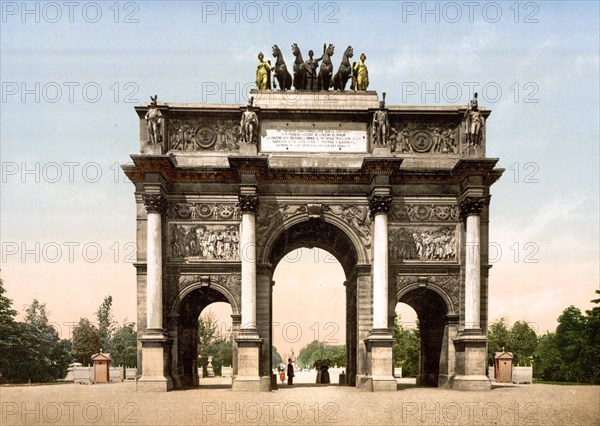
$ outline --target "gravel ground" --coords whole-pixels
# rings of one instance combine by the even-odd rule
[[[234,392],[222,385],[210,385],[197,389],[164,393],[137,393],[134,382],[105,385],[83,385],[67,384],[39,386],[0,387],[0,423],[10,425],[37,424],[79,425],[94,424],[133,424],[148,425],[225,424],[325,424],[358,425],[376,424],[395,425],[449,424],[494,425],[530,424],[547,425],[600,425],[600,386],[521,385],[496,387],[489,392],[472,393],[431,388],[418,388],[402,380],[398,392],[370,393],[347,387],[316,385],[299,383],[292,387],[285,385],[269,393]],[[298,377],[300,382],[310,379]]]

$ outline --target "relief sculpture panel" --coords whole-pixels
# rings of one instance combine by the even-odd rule
[[[457,249],[458,236],[456,227],[409,226],[390,229],[389,235],[389,256],[392,261],[412,260],[419,261],[456,261],[458,257]]]
[[[430,153],[457,154],[459,149],[458,124],[450,122],[412,122],[396,123],[392,124],[391,134],[390,138],[392,143],[392,151],[403,153],[410,153],[419,154]]]
[[[393,204],[389,214],[392,221],[419,222],[442,222],[446,221],[451,222],[459,222],[459,212],[457,204],[439,204],[407,203],[405,204]]]
[[[183,259],[187,261],[235,261],[239,260],[239,224],[177,224],[171,223],[169,231],[169,254],[172,259]]]
[[[238,203],[196,203],[174,202],[170,202],[167,211],[167,216],[169,219],[210,220],[241,220],[241,212]]]
[[[177,151],[238,151],[240,138],[239,123],[234,120],[226,119],[214,119],[208,120],[204,119],[188,120],[174,119],[169,122],[169,133],[170,149]]]

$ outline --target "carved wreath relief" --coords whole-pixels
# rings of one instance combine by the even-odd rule
[[[170,226],[170,253],[172,258],[183,258],[186,260],[212,260],[216,261],[225,260],[239,260],[239,242],[240,240],[238,224],[229,224],[225,225],[217,224],[200,224],[196,225],[188,224],[172,224]]]
[[[238,203],[170,203],[168,207],[167,216],[172,219],[208,220],[239,220],[241,217],[241,212]]]
[[[392,220],[399,221],[422,222],[436,222],[451,221],[455,222],[459,221],[459,210],[457,205],[453,204],[393,204],[390,212]]]
[[[455,227],[436,227],[422,226],[420,227],[402,227],[390,231],[389,236],[389,255],[391,260],[410,260],[433,261],[455,261],[457,258],[457,233]]]
[[[170,149],[180,151],[235,151],[239,150],[239,124],[232,120],[227,119],[207,120],[181,120],[175,119],[170,121],[169,132]]]
[[[390,139],[392,151],[403,153],[435,153],[454,154],[458,153],[458,145],[459,141],[458,132],[458,125],[454,123],[432,122],[408,122],[406,123],[397,123],[392,126]]]

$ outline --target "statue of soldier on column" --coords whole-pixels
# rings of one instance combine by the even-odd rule
[[[485,124],[485,119],[478,107],[477,93],[475,91],[473,98],[470,103],[465,112],[466,124],[466,140],[469,147],[476,147],[480,145],[482,133],[482,129]]]
[[[157,103],[157,95],[151,97],[151,103],[146,113],[145,118],[147,126],[147,140],[148,144],[152,144],[161,143],[163,139],[162,132],[163,123],[163,119],[162,114],[158,108]]]
[[[256,143],[258,134],[258,127],[259,123],[258,118],[253,106],[253,97],[251,97],[248,104],[247,108],[242,114],[240,125],[240,130],[241,138],[242,142],[248,144],[252,144]]]
[[[374,145],[379,146],[387,146],[390,129],[390,124],[387,110],[385,108],[385,93],[383,93],[383,100],[379,104],[379,110],[375,111],[373,116],[372,125],[373,137]]]

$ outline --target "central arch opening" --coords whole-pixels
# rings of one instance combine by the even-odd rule
[[[340,264],[334,256],[325,250],[316,248],[302,248],[291,251],[278,263],[273,276],[273,366],[279,372],[284,369],[290,357],[295,367],[294,384],[312,384],[328,382],[323,375],[319,376],[315,364],[319,361],[329,360],[327,367],[321,364],[320,370],[327,368],[330,384],[339,384],[339,375],[346,370],[346,298],[344,284],[346,280],[344,272]],[[278,362],[280,357],[283,362],[283,366]],[[317,382],[318,376],[322,379]]]
[[[308,385],[324,384],[328,375],[330,384],[355,385],[357,336],[356,309],[356,276],[357,254],[354,244],[343,230],[323,220],[312,219],[289,227],[277,237],[270,252],[270,262],[275,268],[272,276],[273,284],[271,326],[271,371],[279,376],[278,354],[286,366],[288,357],[293,359],[297,373],[295,384]],[[314,364],[317,360],[326,362],[321,362],[319,368]],[[327,371],[317,377],[319,371]]]

